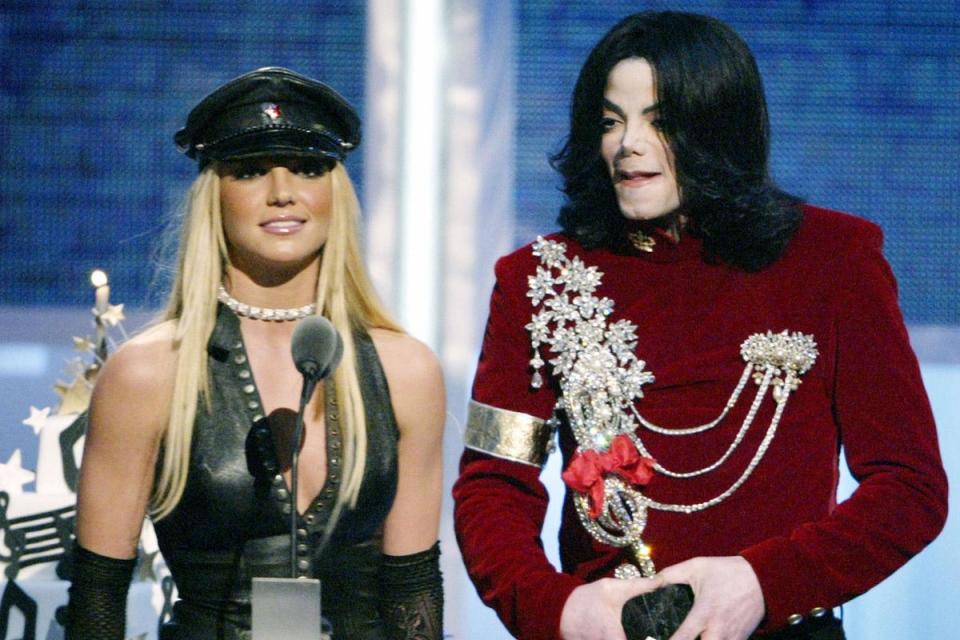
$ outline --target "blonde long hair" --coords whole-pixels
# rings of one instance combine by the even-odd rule
[[[176,322],[175,347],[178,353],[169,420],[162,438],[162,457],[150,504],[152,518],[160,519],[171,513],[183,495],[187,479],[193,428],[200,400],[208,412],[212,410],[207,361],[207,344],[215,324],[217,311],[217,288],[222,281],[228,255],[220,205],[220,179],[214,167],[208,167],[194,181],[186,199],[174,282],[163,318]],[[390,317],[376,295],[362,262],[358,237],[359,203],[346,169],[338,162],[331,171],[332,190],[331,215],[328,239],[323,250],[316,294],[318,312],[330,320],[343,339],[343,357],[334,378],[344,441],[343,480],[330,522],[332,527],[344,505],[355,506],[364,471],[367,447],[366,421],[356,366],[353,328],[380,328],[403,331]]]

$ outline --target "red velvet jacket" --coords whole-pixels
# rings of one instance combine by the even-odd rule
[[[820,355],[791,398],[770,449],[745,485],[722,503],[692,515],[650,510],[644,538],[659,569],[696,556],[741,555],[750,562],[762,586],[767,611],[762,631],[781,628],[791,614],[837,606],[876,585],[929,543],[945,524],[947,489],[930,408],[898,306],[895,279],[881,252],[882,234],[876,225],[848,215],[806,206],[802,224],[779,261],[755,274],[703,260],[700,241],[687,237],[675,245],[661,238],[652,253],[584,249],[565,235],[551,236],[567,245],[567,257],[579,256],[604,274],[597,296],[609,296],[616,304],[610,321],[627,318],[637,325],[637,353],[656,378],[637,405],[643,416],[659,425],[681,427],[702,424],[718,416],[744,369],[738,346],[751,334],[786,330],[814,335]],[[466,566],[483,600],[495,610],[512,633],[524,639],[558,638],[560,613],[570,592],[580,584],[609,575],[625,558],[622,551],[595,541],[579,522],[568,493],[560,533],[561,573],[547,561],[539,541],[548,498],[534,467],[466,450],[454,489],[456,531]],[[530,338],[525,328],[534,309],[525,292],[539,261],[527,246],[499,260],[489,318],[473,390],[475,401],[547,419],[556,401],[556,381],[549,378],[539,391],[530,387]],[[716,471],[693,479],[673,479],[657,473],[644,492],[660,502],[695,503],[718,496],[740,476],[770,423],[774,405],[768,393],[752,428],[731,458]],[[699,435],[674,438],[643,432],[648,449],[667,468],[686,471],[710,464],[724,452],[741,424],[756,389],[751,381],[733,411],[717,428]],[[838,462],[841,443],[849,469],[860,484],[852,497],[837,505]],[[559,441],[566,467],[576,443],[563,427]]]

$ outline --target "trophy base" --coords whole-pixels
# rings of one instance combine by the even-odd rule
[[[321,611],[321,595],[320,581],[316,579],[296,578],[265,578],[255,577],[252,583],[252,640],[304,640],[329,639],[329,635],[324,633]]]

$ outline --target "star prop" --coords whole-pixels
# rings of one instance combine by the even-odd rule
[[[23,485],[35,480],[35,473],[22,467],[21,454],[20,449],[16,449],[6,463],[0,463],[0,491],[4,491],[11,495],[19,495],[23,493]]]
[[[123,313],[123,303],[116,305],[110,304],[108,310],[101,314],[101,319],[112,327],[115,327],[126,318]]]
[[[80,352],[92,352],[95,348],[95,344],[86,337],[83,338],[75,336],[74,335],[73,340],[74,350]]]
[[[79,377],[68,383],[58,382],[54,388],[61,398],[61,403],[57,410],[58,415],[83,412],[88,406],[92,389],[90,384],[83,377]]]
[[[22,421],[22,423],[33,428],[35,435],[39,436],[40,433],[45,424],[50,412],[50,407],[45,407],[44,409],[40,410],[30,405],[30,417]]]

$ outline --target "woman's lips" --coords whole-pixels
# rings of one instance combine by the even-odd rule
[[[272,219],[260,224],[260,226],[265,232],[280,235],[286,235],[298,232],[304,227],[306,221],[296,218],[285,218],[283,219]]]

